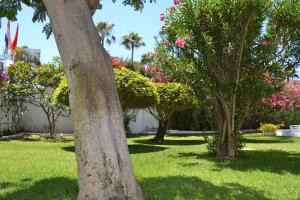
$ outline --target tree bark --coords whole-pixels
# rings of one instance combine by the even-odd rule
[[[164,137],[168,127],[167,128],[168,121],[160,120],[159,121],[159,126],[156,134],[154,138],[153,137],[153,141],[158,142],[162,142],[160,143],[164,142]]]
[[[233,110],[231,106],[229,106],[233,104],[225,102],[224,99],[221,99],[216,107],[216,111],[218,112],[219,116],[219,133],[216,146],[216,156],[218,157],[222,157],[233,158],[238,157],[237,140],[236,140],[238,132],[236,128],[235,120],[233,118],[232,120],[232,115],[231,111]]]
[[[125,199],[135,200],[144,199],[141,191],[136,181],[134,176],[130,159],[123,125],[122,112],[116,88],[112,66],[109,56],[100,44],[100,37],[93,23],[90,9],[86,0],[43,0],[49,16],[58,48],[65,66],[65,70],[68,80],[70,92],[70,104],[72,112],[72,119],[74,124],[75,144],[77,162],[79,179],[79,189],[78,199],[118,200]]]

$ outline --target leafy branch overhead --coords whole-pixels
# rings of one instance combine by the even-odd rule
[[[22,6],[26,5],[34,9],[34,11],[32,19],[33,22],[40,22],[42,23],[47,21],[47,17],[48,17],[46,9],[42,0],[1,0],[0,3],[0,17],[6,17],[11,20],[13,21],[17,20],[17,16],[18,12],[22,10]],[[148,1],[146,0],[123,0],[122,4],[126,6],[128,5],[134,7],[135,11],[140,11],[144,8],[144,4]],[[86,0],[91,9],[93,14],[95,9],[102,9],[101,0]],[[43,32],[46,35],[47,39],[51,36],[52,32],[51,24],[47,22],[43,28]],[[156,2],[156,0],[149,0],[150,3]],[[112,0],[112,2],[116,3],[116,0]]]

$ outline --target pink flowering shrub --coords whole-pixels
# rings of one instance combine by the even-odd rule
[[[163,70],[164,69],[160,68],[157,64],[155,64],[151,67],[148,63],[145,68],[145,73],[147,77],[149,77],[152,83],[156,83],[158,82],[162,83],[171,82],[173,81],[173,77],[172,75],[166,76],[164,75]]]
[[[289,110],[294,110],[298,108],[300,108],[300,86],[293,82],[289,82],[287,83],[286,83],[281,91],[274,93],[268,98],[264,98],[262,99],[262,103],[270,106],[274,108],[274,109],[278,109],[282,111]]]
[[[176,38],[175,44],[176,46],[183,49],[184,48],[185,48],[186,43],[184,39],[182,39],[178,38],[177,40]]]

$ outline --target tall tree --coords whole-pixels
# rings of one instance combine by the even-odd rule
[[[131,50],[131,61],[133,64],[134,60],[134,52],[135,48],[138,48],[142,46],[145,46],[145,43],[141,40],[143,39],[139,34],[134,32],[130,32],[128,35],[124,35],[122,38],[122,45],[124,45],[126,49]]]
[[[70,102],[72,113],[72,118],[74,123],[75,145],[79,179],[79,190],[78,199],[99,199],[103,200],[114,199],[143,199],[143,195],[135,179],[132,168],[125,136],[121,106],[118,96],[112,67],[110,57],[101,46],[100,37],[92,19],[92,15],[96,9],[102,8],[98,0],[80,0],[72,1],[50,0],[2,0],[0,3],[0,16],[5,16],[11,19],[16,19],[17,14],[21,9],[23,3],[35,9],[33,21],[44,21],[48,15],[51,22],[43,29],[48,34],[53,31],[59,51],[63,61],[65,73],[67,76],[70,92]],[[142,10],[145,0],[123,0],[123,5],[132,5],[137,10]],[[148,0],[153,3],[156,0]]]
[[[251,109],[255,108],[261,101],[262,96],[272,93],[283,79],[283,65],[288,59],[299,64],[299,51],[300,43],[299,38],[300,18],[299,14],[300,4],[299,0],[279,0],[275,1],[263,0],[245,0],[241,1],[231,0],[185,0],[176,2],[176,7],[168,9],[164,22],[164,29],[161,35],[164,41],[162,46],[177,60],[185,62],[184,68],[191,76],[181,81],[190,81],[199,96],[202,96],[209,100],[219,132],[216,145],[216,156],[223,157],[237,157],[239,153],[239,131]],[[169,67],[176,70],[180,67],[180,65]],[[176,81],[181,79],[175,76]]]
[[[112,31],[114,27],[114,24],[111,24],[107,22],[98,22],[96,25],[96,27],[98,31],[100,36],[101,42],[102,47],[104,47],[104,45],[105,41],[108,45],[111,45],[111,43],[116,41],[116,37],[112,34]]]

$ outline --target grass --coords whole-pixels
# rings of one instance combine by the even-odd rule
[[[211,200],[215,199],[226,200],[236,199],[241,200],[267,200],[271,199],[282,200],[300,200],[300,138],[279,137],[248,135],[246,148],[241,158],[234,160],[215,159],[207,155],[203,138],[198,136],[180,137],[167,137],[164,144],[154,145],[148,141],[150,137],[146,136],[127,139],[137,178],[141,185],[146,199],[151,200],[157,199],[162,200]],[[78,190],[76,182],[77,173],[73,142],[60,142],[56,143],[43,141],[12,141],[8,142],[0,142],[0,199],[20,200],[76,199]]]

